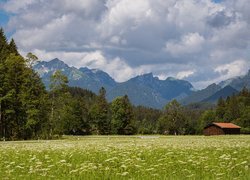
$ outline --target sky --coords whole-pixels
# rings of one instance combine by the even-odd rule
[[[196,89],[201,89],[212,83],[216,83],[236,76],[245,75],[250,67],[250,0],[132,0],[15,0],[0,0],[0,23],[9,38],[14,38],[17,45],[22,55],[31,52],[38,56],[40,60],[50,60],[58,57],[70,66],[96,68],[108,72],[117,82],[123,82],[134,76],[151,72],[161,79],[173,77],[190,81]]]

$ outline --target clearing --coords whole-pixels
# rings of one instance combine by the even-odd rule
[[[159,136],[155,135],[153,136],[101,136],[65,137],[61,140],[41,141],[30,141],[0,142],[0,178],[3,179],[106,179],[250,179],[250,135],[226,136]]]

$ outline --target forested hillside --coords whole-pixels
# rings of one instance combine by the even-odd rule
[[[214,121],[227,122],[232,122],[240,126],[241,126],[241,132],[244,133],[250,133],[250,91],[245,87],[236,95],[234,95],[226,98],[226,100],[225,101],[222,97],[218,100],[216,108],[213,110],[208,110],[203,113],[200,119],[201,119],[201,127],[204,127],[205,125]]]

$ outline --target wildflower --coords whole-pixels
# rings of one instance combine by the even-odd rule
[[[126,176],[130,173],[127,172],[124,172],[120,175],[125,176]]]

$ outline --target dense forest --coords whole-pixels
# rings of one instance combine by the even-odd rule
[[[130,102],[128,96],[118,97],[110,103],[106,100],[106,90],[102,87],[97,95],[90,91],[76,87],[69,87],[67,78],[61,71],[56,71],[51,77],[49,90],[47,91],[39,76],[31,67],[39,60],[35,55],[29,52],[25,58],[20,55],[13,38],[9,43],[4,33],[3,28],[0,31],[0,136],[1,140],[45,139],[50,139],[58,137],[62,135],[86,135],[97,134],[103,135],[118,134],[122,135],[141,134],[201,134],[205,125],[214,121],[233,122],[242,127],[242,132],[246,133],[250,133],[250,92],[245,88],[238,94],[228,98],[225,100],[220,98],[216,107],[205,106],[200,104],[194,104],[187,106],[183,106],[175,100],[168,103],[163,110],[159,110],[140,106],[134,107]]]

